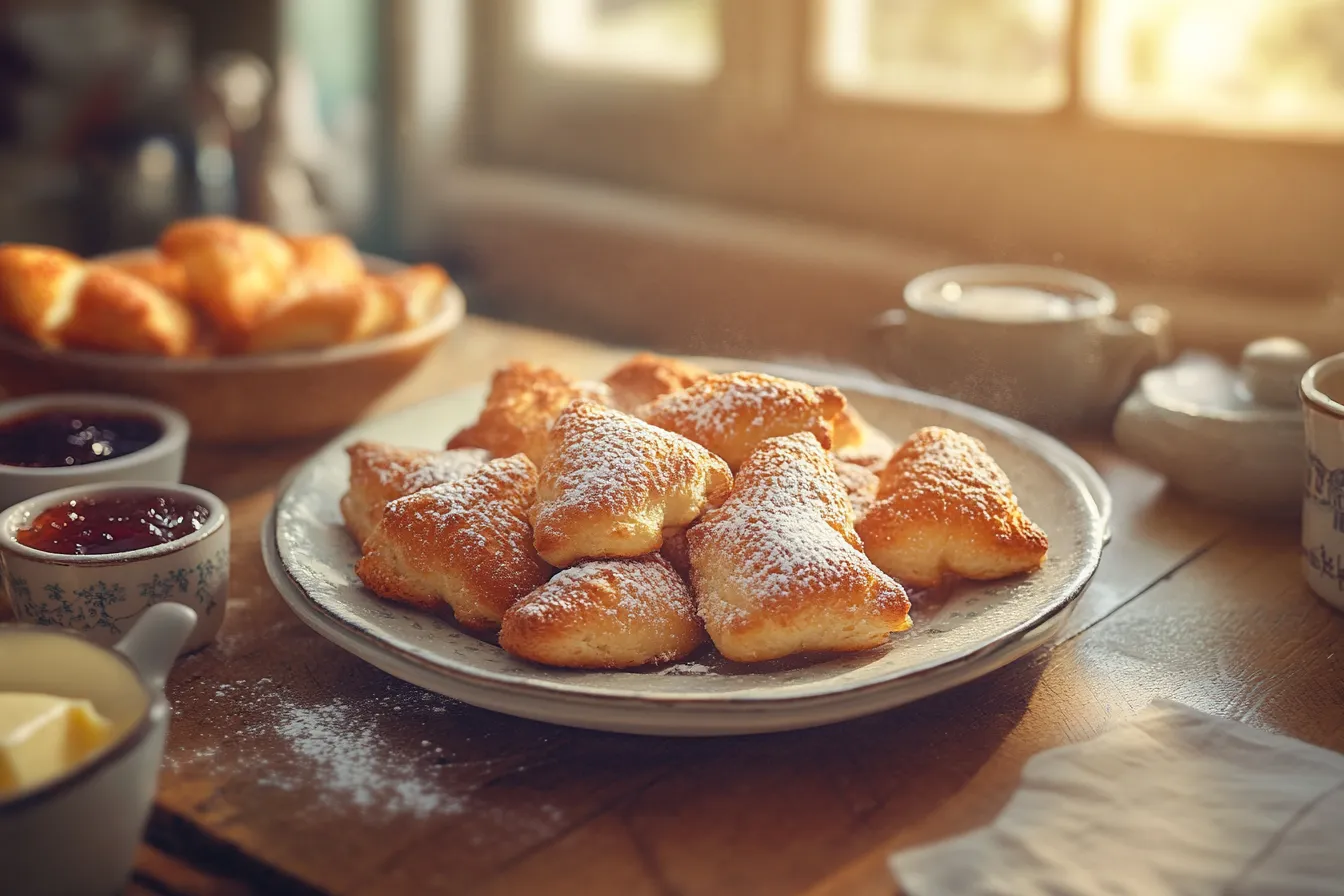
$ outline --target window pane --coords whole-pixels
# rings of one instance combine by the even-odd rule
[[[1344,0],[1095,0],[1089,28],[1085,96],[1097,110],[1119,117],[1190,124],[1250,132],[1344,133]]]
[[[613,70],[692,80],[708,78],[719,66],[718,5],[716,0],[532,0],[524,5],[526,34],[532,54],[545,61],[568,67]]]
[[[1067,95],[1066,45],[1070,10],[1070,0],[825,0],[825,33],[821,59],[823,80],[833,90],[923,103],[974,106],[1012,110],[1042,110],[1060,106]]]

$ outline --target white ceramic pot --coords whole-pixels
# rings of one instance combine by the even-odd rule
[[[228,507],[217,496],[198,488],[154,482],[135,482],[82,486],[50,492],[11,507],[0,516],[0,562],[13,611],[20,622],[72,629],[105,646],[117,642],[141,614],[155,604],[170,601],[191,607],[199,621],[185,645],[185,651],[196,650],[212,641],[223,622],[228,595],[230,534]],[[80,556],[50,553],[20,544],[15,535],[41,513],[56,504],[74,499],[144,492],[164,492],[206,506],[209,515],[201,529],[175,541],[135,551]]]
[[[884,344],[883,361],[892,372],[917,388],[971,403],[1046,428],[1059,430],[1106,421],[1140,373],[1170,357],[1169,312],[1154,306],[1139,306],[1128,321],[1115,319],[1116,298],[1111,288],[1093,278],[1056,268],[1021,265],[967,265],[934,271],[913,279],[905,289],[906,309],[885,313],[874,324]]]
[[[9,896],[63,896],[118,893],[130,874],[153,800],[171,711],[163,695],[164,678],[197,619],[188,608],[167,603],[145,613],[114,651],[60,630],[22,626],[0,626],[0,690],[89,699],[100,713],[113,723],[114,742],[59,777],[0,798],[0,890]]]
[[[49,491],[88,483],[122,481],[149,481],[177,483],[181,478],[190,431],[186,418],[173,409],[158,403],[128,396],[94,393],[55,393],[14,400],[0,404],[0,423],[50,411],[103,412],[143,416],[155,420],[163,433],[153,444],[130,454],[83,465],[58,467],[21,467],[0,463],[0,509]]]

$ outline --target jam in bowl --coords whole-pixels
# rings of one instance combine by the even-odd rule
[[[21,467],[63,467],[102,462],[132,454],[147,448],[163,436],[164,427],[156,418],[140,414],[121,413],[93,408],[73,409],[39,411],[0,421],[0,464]]]
[[[79,484],[124,481],[154,481],[167,484],[180,482],[189,434],[188,423],[180,413],[164,405],[134,397],[92,393],[54,393],[0,403],[0,509],[47,492]]]
[[[92,483],[44,493],[0,512],[0,575],[18,621],[71,629],[101,644],[114,644],[146,609],[161,602],[180,602],[196,612],[197,622],[185,649],[196,650],[212,641],[223,620],[228,600],[230,533],[228,508],[220,498],[200,488],[154,481]]]
[[[94,555],[134,551],[175,541],[200,529],[208,521],[209,509],[197,501],[162,492],[133,492],[102,497],[72,499],[50,506],[34,517],[27,526],[16,531],[15,536],[19,543],[37,550],[68,555]]]

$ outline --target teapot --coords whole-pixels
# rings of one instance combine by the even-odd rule
[[[1171,357],[1170,313],[1153,304],[1136,307],[1126,321],[1115,317],[1116,298],[1109,286],[1091,277],[1061,269],[1033,265],[989,264],[946,268],[920,275],[905,287],[906,308],[885,312],[873,324],[882,344],[884,366],[914,387],[970,403],[1051,430],[1065,430],[1107,421],[1141,374]]]

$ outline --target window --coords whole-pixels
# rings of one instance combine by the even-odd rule
[[[1053,261],[1094,271],[1182,282],[1282,284],[1324,291],[1344,279],[1344,261],[1331,239],[1344,219],[1344,0],[478,0],[472,6],[475,68],[472,160],[486,165],[573,178],[951,248],[965,259]]]
[[[564,67],[614,70],[690,80],[706,80],[718,67],[717,4],[712,0],[530,0],[524,19],[527,47],[541,60]]]
[[[1195,125],[1230,131],[1344,136],[1344,1],[1326,0],[1101,0],[1095,7],[1085,43],[1086,91],[1090,102],[1100,112],[1125,119]]]
[[[836,91],[916,102],[1024,110],[1046,110],[1061,107],[1068,96],[1067,46],[1070,5],[1068,0],[832,0],[824,5],[824,36],[818,62],[826,84]]]

